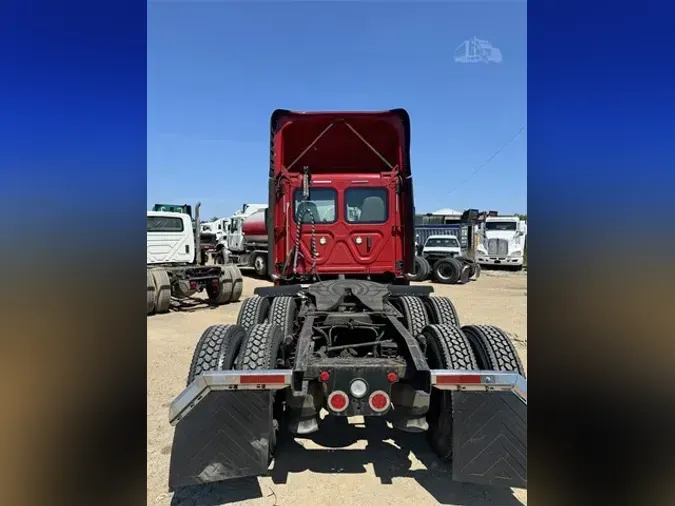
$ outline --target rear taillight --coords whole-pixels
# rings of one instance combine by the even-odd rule
[[[219,280],[217,279],[212,279],[211,282],[212,287],[217,288],[219,284]]]
[[[197,289],[197,282],[195,281],[190,281],[190,289],[195,290]]]
[[[370,395],[369,400],[369,405],[372,410],[378,413],[386,411],[389,407],[390,403],[390,398],[385,392],[381,391],[375,391]]]
[[[334,391],[329,395],[328,400],[328,405],[331,410],[338,413],[342,412],[347,409],[349,403],[349,399],[345,392],[339,391]]]

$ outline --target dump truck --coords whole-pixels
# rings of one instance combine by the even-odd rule
[[[147,211],[147,314],[158,313],[165,313],[169,311],[172,297],[179,299],[191,297],[198,292],[206,291],[210,303],[217,305],[239,301],[243,287],[243,278],[238,268],[233,265],[224,266],[200,265],[197,262],[200,245],[199,236],[195,237],[192,217],[183,208],[178,211]],[[199,202],[195,208],[195,228],[199,230]]]
[[[175,428],[169,471],[169,489],[266,474],[275,456],[280,435],[307,435],[322,430],[322,412],[331,417],[384,417],[399,431],[423,433],[440,460],[450,467],[455,481],[507,487],[527,487],[527,385],[523,366],[507,332],[490,325],[463,325],[451,299],[434,295],[432,285],[412,285],[404,274],[415,269],[414,205],[410,153],[410,119],[405,109],[379,112],[327,112],[305,113],[277,110],[271,115],[268,224],[269,264],[274,286],[260,287],[242,303],[236,324],[213,324],[199,337],[187,377],[187,386],[169,406],[169,421]]]

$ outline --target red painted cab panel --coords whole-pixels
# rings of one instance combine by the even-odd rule
[[[403,109],[379,112],[336,112],[302,113],[279,110],[272,115],[270,183],[270,211],[268,215],[268,231],[271,240],[270,259],[274,278],[311,273],[319,275],[385,275],[402,279],[404,272],[411,272],[414,258],[413,220],[414,212],[409,154],[410,135],[408,115]],[[309,192],[304,191],[309,180]],[[294,252],[299,243],[299,255]]]

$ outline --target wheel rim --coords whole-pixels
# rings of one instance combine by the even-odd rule
[[[261,256],[257,256],[254,262],[254,266],[257,271],[262,271],[264,268],[264,261],[262,257]]]
[[[449,264],[441,264],[437,269],[437,273],[439,278],[446,280],[450,279],[452,275],[454,270],[452,266]]]

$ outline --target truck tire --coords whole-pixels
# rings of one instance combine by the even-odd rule
[[[423,262],[425,269],[425,275],[423,280],[427,280],[430,276],[432,269],[430,262],[425,258],[421,256],[421,259]]]
[[[219,277],[219,282],[217,287],[209,286],[206,289],[210,303],[216,305],[220,305],[228,303],[230,301],[233,291],[233,281],[231,272],[227,267],[221,268],[221,273]]]
[[[460,325],[460,320],[458,314],[454,305],[449,298],[445,297],[431,295],[424,300],[424,304],[428,315],[429,323],[432,324],[453,325],[459,327]]]
[[[264,323],[251,326],[248,330],[236,363],[238,370],[266,370],[275,369],[283,338],[283,330],[276,325],[268,323]]]
[[[219,371],[232,369],[238,352],[245,337],[246,333],[244,329],[236,325],[219,325],[209,326],[203,333],[198,342],[194,352],[187,380],[188,385],[200,374],[207,371]]]
[[[259,254],[254,257],[253,262],[253,266],[255,271],[257,275],[263,277],[267,275],[267,261],[266,256],[262,254]]]
[[[425,258],[416,255],[415,260],[415,273],[409,273],[405,274],[406,279],[413,281],[418,281],[418,282],[426,280],[428,278],[430,270],[430,266],[428,262]]]
[[[153,277],[150,271],[148,269],[147,274],[147,315],[148,315],[154,312],[155,304],[155,289]]]
[[[296,322],[298,310],[294,297],[284,296],[280,296],[273,299],[270,307],[268,321],[272,324],[276,325],[282,330],[284,338],[294,335],[295,322]]]
[[[277,325],[269,324],[258,324],[251,327],[248,331],[236,362],[238,370],[266,370],[275,369],[280,354],[283,337],[283,332]],[[284,398],[273,393],[273,416],[272,420],[273,426],[269,443],[269,453],[268,457],[271,461],[276,446],[281,419],[283,412],[283,407],[280,401]]]
[[[224,265],[228,264],[228,256],[226,253],[225,249],[221,247],[222,248],[217,248],[216,252],[214,256],[214,263],[217,265]]]
[[[158,268],[151,270],[155,288],[155,301],[154,299],[155,312],[159,314],[168,312],[170,308],[171,298],[171,283],[169,275],[164,269]]]
[[[473,260],[471,258],[464,256],[458,256],[454,258],[460,261],[469,266],[469,278],[473,278],[476,273],[476,271],[480,269],[479,265]]]
[[[429,325],[424,330],[423,334],[427,343],[426,351],[428,364],[431,369],[444,369],[477,370],[478,366],[473,350],[467,337],[460,328],[452,325]],[[449,462],[452,457],[452,429],[453,425],[452,410],[452,392],[439,390],[434,388],[431,393],[430,406],[427,415],[427,421],[429,425],[427,436],[430,446],[442,461]]]
[[[237,324],[246,330],[255,325],[263,323],[267,319],[270,308],[270,303],[268,298],[255,295],[244,300],[240,309],[237,319]]]
[[[458,284],[467,284],[470,278],[470,265],[464,263],[460,264],[462,265],[460,274],[460,278],[458,282]]]
[[[392,301],[404,316],[404,324],[411,335],[416,338],[421,334],[423,330],[429,323],[427,313],[423,302],[421,298],[413,296],[404,296],[392,300]]]
[[[462,263],[452,258],[449,257],[438,260],[433,267],[433,276],[435,281],[442,284],[455,284],[460,278],[462,271]]]
[[[467,325],[461,328],[469,340],[471,344],[477,359],[479,367],[484,370],[491,370],[503,372],[516,372],[525,377],[525,371],[517,352],[509,335],[498,327],[487,325]]]
[[[232,294],[229,302],[236,302],[240,299],[243,289],[243,279],[240,269],[235,265],[231,264],[224,267],[230,270],[233,282]]]

